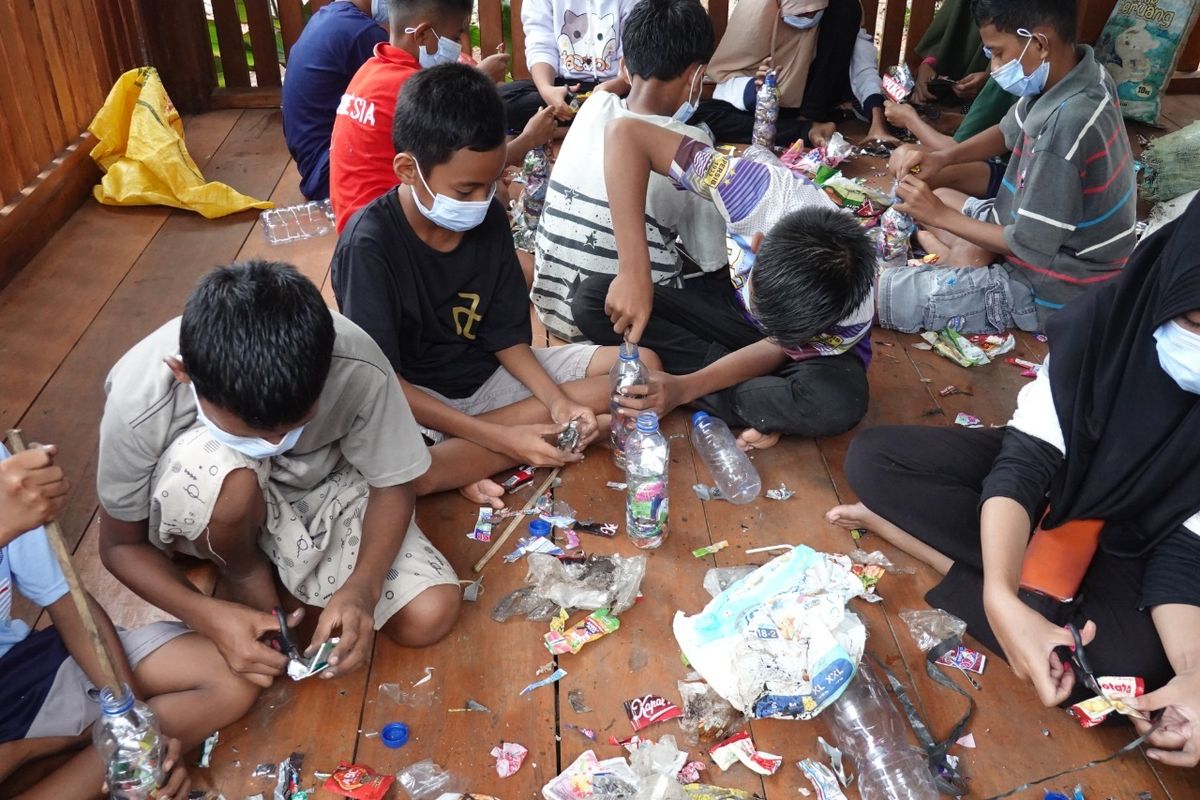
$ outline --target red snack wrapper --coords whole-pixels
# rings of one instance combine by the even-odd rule
[[[1098,725],[1113,712],[1129,715],[1138,713],[1128,707],[1120,698],[1141,696],[1144,692],[1144,680],[1139,677],[1121,677],[1104,676],[1096,678],[1104,694],[1082,701],[1071,706],[1068,711],[1085,729]]]
[[[625,701],[624,705],[634,730],[639,731],[656,723],[681,717],[683,713],[679,707],[662,697],[655,695],[645,695],[645,696]]]
[[[394,776],[375,773],[370,767],[349,763],[342,761],[334,772],[326,781],[323,788],[336,794],[360,800],[382,800],[395,780]]]
[[[935,663],[977,673],[983,674],[986,663],[986,655],[973,650],[964,646],[959,645],[955,650],[947,652],[938,658]]]

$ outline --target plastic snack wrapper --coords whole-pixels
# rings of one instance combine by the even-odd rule
[[[402,769],[395,776],[396,781],[404,790],[411,800],[432,800],[447,793],[460,793],[466,791],[466,782],[456,775],[446,770],[428,758]]]
[[[950,327],[938,332],[930,331],[923,332],[921,336],[933,351],[963,367],[983,366],[990,363],[990,359],[984,351]]]
[[[986,655],[962,645],[960,645],[936,658],[935,663],[965,671],[973,672],[977,674],[983,674],[987,659]]]
[[[657,695],[648,694],[644,696],[635,698],[625,701],[624,706],[634,731],[640,731],[656,723],[679,718],[683,713],[679,707],[662,697]]]
[[[293,752],[285,759],[279,763],[276,775],[277,778],[272,800],[292,800],[293,796],[300,790],[301,781],[300,776],[303,765],[304,757],[302,753]]]
[[[581,563],[565,563],[554,557],[540,554],[530,554],[526,581],[537,595],[554,603],[560,608],[594,610],[606,608],[614,615],[619,615],[632,606],[636,599],[646,568],[646,556],[623,557],[618,555],[606,556],[590,556]]]
[[[684,714],[679,724],[689,743],[712,742],[725,738],[746,720],[745,715],[735,709],[706,683],[697,681],[679,681],[676,686],[680,692]]]
[[[544,635],[544,643],[551,654],[577,653],[586,644],[615,631],[619,628],[621,622],[606,609],[598,609],[568,630],[558,631],[552,630]]]
[[[894,262],[902,258],[907,258],[910,238],[918,227],[912,217],[893,208],[889,208],[883,212],[880,218],[876,243],[878,257],[885,262]]]
[[[315,653],[310,658],[290,658],[287,668],[287,673],[293,681],[299,681],[320,673],[329,667],[329,658],[339,642],[339,637],[334,637],[319,645]]]
[[[492,528],[494,523],[493,516],[493,509],[489,506],[484,506],[479,508],[477,519],[476,523],[472,532],[467,534],[467,538],[482,542],[490,542],[492,538]]]
[[[734,764],[740,762],[753,771],[764,776],[771,776],[781,767],[783,757],[759,751],[754,744],[749,733],[743,731],[711,747],[709,753],[715,763],[724,771]]]
[[[846,800],[846,796],[841,790],[836,777],[832,769],[824,764],[810,759],[806,759],[796,764],[803,773],[813,784],[817,799],[822,800]]]
[[[1089,728],[1098,725],[1114,712],[1130,716],[1141,716],[1140,712],[1133,709],[1123,702],[1122,698],[1136,697],[1144,694],[1144,683],[1141,677],[1122,677],[1102,676],[1097,678],[1102,694],[1074,704],[1068,709],[1068,713],[1076,719],[1082,727]]]
[[[908,627],[921,652],[928,652],[946,640],[960,640],[966,632],[966,622],[941,609],[928,609],[926,610],[903,610],[899,615]]]
[[[1123,114],[1128,119],[1158,126],[1162,97],[1200,9],[1200,5],[1192,0],[1155,0],[1151,2],[1120,2],[1116,4],[1095,47],[1095,59],[1106,68],[1115,83]]]
[[[396,779],[395,776],[378,774],[368,767],[342,761],[334,772],[325,782],[323,788],[327,791],[358,800],[382,800]]]
[[[490,753],[496,760],[496,770],[499,777],[504,778],[510,777],[519,770],[528,754],[528,749],[519,744],[511,742],[503,742],[498,746],[493,748]]]
[[[895,103],[902,103],[910,96],[915,86],[915,81],[911,69],[905,64],[889,67],[882,79],[882,87],[886,96]]]
[[[618,757],[600,761],[592,750],[586,750],[560,774],[543,786],[542,795],[545,800],[599,800],[603,798],[633,798],[637,790],[638,778],[624,758]]]
[[[525,158],[520,176],[516,180],[524,184],[524,188],[514,204],[512,211],[514,244],[519,249],[533,252],[537,226],[544,203],[549,180],[550,166],[549,158],[544,148],[539,146],[529,150]]]
[[[863,583],[852,573],[850,558],[818,552],[802,544],[777,557],[715,597],[699,614],[688,616],[678,611],[673,622],[674,635],[691,666],[733,707],[756,718],[811,719],[838,698],[853,677],[864,650],[866,631],[860,619],[845,607],[850,600],[863,594]]]
[[[756,800],[756,795],[744,790],[697,783],[690,783],[683,787],[689,800]]]

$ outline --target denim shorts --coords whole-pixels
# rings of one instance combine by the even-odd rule
[[[908,333],[950,327],[965,333],[999,333],[1014,327],[1029,331],[1040,330],[1032,289],[1011,276],[1003,264],[987,267],[944,267],[930,266],[885,268],[879,273],[878,316],[881,327]]]

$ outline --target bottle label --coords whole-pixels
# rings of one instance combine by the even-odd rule
[[[663,536],[667,523],[669,507],[666,482],[662,477],[638,478],[630,475],[627,490],[627,526],[630,537],[636,541],[640,539],[656,539]]]

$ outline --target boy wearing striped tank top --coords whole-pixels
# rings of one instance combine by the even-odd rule
[[[1042,330],[1048,316],[1084,291],[1119,275],[1135,245],[1136,191],[1131,154],[1114,84],[1089,47],[1075,44],[1075,2],[1060,0],[975,0],[974,12],[996,82],[1020,98],[1000,124],[943,152],[915,152],[897,166],[899,210],[909,213],[922,227],[917,239],[925,249],[940,256],[939,266],[883,269],[879,281],[879,319],[882,326],[908,332],[952,327],[965,332],[998,332],[1014,326],[1026,330]],[[1011,150],[1011,157],[997,198],[985,201],[946,189],[931,190],[926,182],[943,167],[988,158]]]

